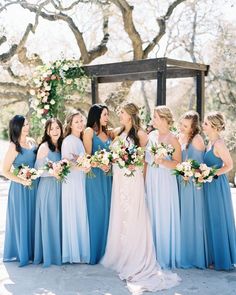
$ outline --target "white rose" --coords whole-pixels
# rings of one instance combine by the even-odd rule
[[[193,175],[197,178],[201,177],[201,173],[197,172]]]
[[[63,68],[64,71],[67,71],[69,69],[68,65],[64,65]]]
[[[30,93],[33,97],[36,93],[34,89],[31,89],[30,92]]]
[[[47,120],[44,118],[42,120],[41,118],[41,123],[44,124],[45,124]]]
[[[72,83],[72,79],[67,79],[66,81],[67,85],[70,85]]]
[[[49,77],[52,73],[52,71],[50,70],[49,71],[48,69],[47,74]]]
[[[47,103],[44,107],[45,110],[49,110],[50,108],[50,107]]]
[[[51,105],[54,105],[55,104],[55,100],[51,99],[50,102]]]

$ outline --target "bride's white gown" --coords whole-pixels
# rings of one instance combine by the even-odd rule
[[[113,165],[113,181],[110,216],[107,244],[105,254],[101,262],[104,266],[116,270],[122,280],[126,280],[128,288],[132,294],[142,294],[143,291],[157,291],[177,286],[181,279],[175,274],[169,271],[162,271],[156,260],[150,221],[144,195],[144,182],[142,170],[138,169],[135,173],[135,175],[130,177],[124,176],[124,170],[119,168],[117,165]],[[125,138],[122,133],[121,137]]]

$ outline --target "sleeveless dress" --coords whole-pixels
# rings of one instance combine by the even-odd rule
[[[55,177],[51,176],[48,172],[45,172],[41,175],[38,187],[36,207],[35,234],[35,252],[34,263],[37,264],[42,263],[46,267],[52,264],[59,265],[61,264],[61,184]],[[35,166],[36,169],[43,168],[48,159],[54,162],[60,161],[62,155],[58,152],[49,150],[47,157],[36,161]]]
[[[144,182],[142,170],[138,169],[134,172],[134,176],[128,177],[124,175],[124,170],[119,168],[115,163],[113,166],[113,182],[111,204],[110,218],[106,250],[105,254],[101,262],[104,266],[117,271],[121,280],[126,280],[129,291],[133,294],[142,294],[143,291],[156,291],[170,288],[175,286],[179,283],[180,279],[177,275],[170,272],[165,272],[161,271],[160,266],[157,264],[153,242],[151,226],[148,212],[145,200]],[[120,136],[124,140],[126,136],[123,132]]]
[[[85,173],[75,168],[72,168],[66,179],[66,181],[62,183],[62,263],[89,263],[90,257],[89,232],[85,188]],[[83,155],[85,152],[83,144],[80,138],[70,134],[63,140],[61,152],[63,159],[73,160],[74,159],[73,155]]]
[[[203,188],[198,189],[190,179],[186,185],[183,180],[182,177],[178,177],[179,195],[180,199],[181,241],[181,262],[180,266],[183,268],[188,268],[195,267],[203,269],[207,267],[207,249],[206,230],[204,210],[204,193]],[[197,161],[202,164],[203,162],[204,151],[197,150],[194,146],[190,143],[186,151],[185,146],[186,145],[182,145],[182,160],[185,161],[188,159],[192,159]]]
[[[34,259],[34,248],[35,226],[35,212],[36,202],[37,180],[34,180],[32,184],[32,188],[26,187],[21,184],[11,181],[8,196],[8,202],[5,237],[4,251],[3,258],[4,262],[16,260],[20,262],[20,266],[24,266]],[[13,167],[16,168],[23,164],[33,168],[35,163],[36,155],[36,146],[29,149],[21,148],[23,153],[19,153],[13,163]]]
[[[236,242],[235,223],[230,189],[227,177],[224,173],[210,183],[204,184],[206,215],[208,250],[208,254],[209,264],[214,264],[214,268],[217,270],[230,270],[236,262]],[[210,167],[214,166],[218,168],[222,167],[223,163],[222,159],[216,156],[213,151],[213,146],[206,152],[204,158],[204,163]]]
[[[105,252],[106,245],[107,239],[107,234],[109,221],[110,205],[111,197],[112,181],[112,177],[107,175],[99,168],[91,168],[96,177],[92,178],[86,177],[86,191],[87,207],[89,224],[90,240],[90,264],[94,264],[98,263],[103,256]],[[104,142],[94,133],[93,137],[92,146],[92,155],[97,151],[103,149],[108,150],[111,142],[109,138]]]
[[[157,132],[156,130],[149,133],[149,140],[147,145],[146,156],[147,167],[146,178],[146,197],[152,226],[152,230],[157,260],[160,263],[161,267],[165,269],[178,267],[180,264],[180,219],[179,200],[177,180],[175,175],[173,175],[172,170],[161,165],[158,167],[151,166],[155,158],[150,153],[148,149],[152,144],[157,143]]]

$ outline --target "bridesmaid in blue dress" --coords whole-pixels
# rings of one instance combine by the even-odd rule
[[[227,177],[225,173],[229,172],[233,166],[233,162],[229,152],[223,140],[220,136],[220,131],[225,130],[225,124],[223,116],[220,112],[212,112],[205,117],[203,125],[203,130],[209,139],[209,144],[203,160],[207,166],[218,168],[216,175],[211,183],[206,183],[204,186],[206,209],[208,251],[209,267],[219,270],[228,270],[233,269],[236,262],[236,242],[235,223],[230,189]]]
[[[85,189],[85,175],[86,169],[74,167],[72,167],[66,179],[66,182],[62,182],[62,263],[89,263],[90,257],[89,234],[88,220],[87,211]],[[84,128],[84,121],[81,113],[77,111],[72,113],[67,117],[64,138],[61,151],[62,157],[70,161],[74,161],[75,156],[84,155],[85,152],[82,140],[81,139]]]
[[[173,117],[170,109],[165,106],[157,106],[154,111],[154,115],[152,125],[158,129],[149,133],[149,138],[146,153],[146,159],[147,164],[146,171],[146,196],[152,227],[153,237],[156,253],[156,257],[162,268],[174,268],[180,265],[180,221],[179,200],[177,180],[172,171],[181,160],[181,148],[177,138],[169,131],[173,123]],[[165,158],[151,155],[149,151],[152,144],[158,144],[160,143],[170,144],[175,150],[172,157],[168,156]],[[154,166],[153,162],[159,166]]]
[[[46,267],[52,264],[59,265],[61,264],[61,183],[53,176],[47,172],[44,172],[41,176],[40,181],[38,186],[36,208],[35,235],[35,252],[34,263],[37,264],[42,263]],[[38,150],[35,168],[39,169],[43,169],[48,160],[55,162],[60,161],[61,157],[61,149],[63,132],[63,128],[61,123],[58,119],[52,118],[47,120],[45,127],[43,138]]]
[[[90,264],[94,264],[98,263],[105,253],[109,220],[110,206],[111,198],[112,180],[111,176],[106,175],[106,169],[109,170],[109,167],[104,167],[105,172],[99,168],[92,168],[96,178],[86,178],[86,193],[90,235]],[[103,149],[108,150],[111,142],[111,139],[107,130],[109,115],[107,107],[99,104],[95,104],[90,109],[88,114],[87,127],[85,130],[83,139],[86,152],[93,155],[97,151]]]
[[[180,202],[181,249],[181,262],[180,266],[184,268],[189,268],[194,267],[205,269],[207,265],[207,252],[206,233],[204,211],[204,198],[203,189],[196,188],[190,178],[187,184],[184,181],[182,177],[178,177],[178,181]],[[199,114],[194,111],[188,111],[180,118],[180,131],[179,140],[182,147],[182,161],[186,161],[188,159],[192,159],[198,161],[199,163],[203,163],[203,158],[205,150],[205,147],[203,139],[200,135]]]
[[[11,120],[9,126],[9,131],[10,143],[9,148],[5,156],[3,167],[3,175],[7,178],[11,180],[8,197],[8,203],[6,225],[5,239],[3,259],[5,262],[10,261],[19,261],[20,266],[24,266],[34,259],[35,218],[36,194],[37,184],[37,180],[32,183],[30,180],[24,180],[14,175],[11,171],[12,166],[15,168],[23,164],[33,168],[35,163],[36,153],[36,147],[34,141],[28,137],[29,131],[29,125],[27,119],[21,115],[16,115]],[[33,188],[28,188],[30,184]]]

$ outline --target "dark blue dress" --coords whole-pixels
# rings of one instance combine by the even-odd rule
[[[6,225],[5,239],[3,259],[5,261],[19,261],[21,266],[27,265],[34,257],[34,248],[35,226],[35,211],[36,203],[37,181],[35,179],[31,188],[26,187],[21,184],[12,181],[10,185],[8,197],[8,203]],[[36,155],[35,151],[36,147],[30,149],[22,148],[22,153],[18,154],[13,164],[15,168],[23,164],[33,168],[35,163]]]
[[[90,239],[90,264],[97,264],[104,255],[106,246],[109,221],[110,205],[111,200],[112,178],[111,176],[107,176],[100,168],[92,168],[93,172],[97,177],[92,178],[86,177],[86,189],[87,207],[89,223]],[[111,142],[110,138],[104,142],[94,133],[92,145],[92,154],[101,149],[108,149]]]
[[[205,200],[206,210],[208,253],[209,264],[214,264],[214,268],[217,270],[230,270],[236,262],[236,240],[235,225],[233,209],[230,189],[227,177],[224,173],[210,183],[206,183],[204,186]],[[204,160],[205,164],[210,167],[214,166],[218,168],[222,167],[223,163],[222,159],[214,155],[213,147],[205,153]]]
[[[203,188],[197,188],[191,179],[186,185],[183,180],[182,177],[178,177],[179,194],[180,200],[180,204],[181,246],[181,264],[180,264],[182,268],[189,268],[193,267],[202,268],[206,268],[207,264],[207,246],[206,231],[204,211],[204,192]],[[192,159],[198,161],[199,163],[203,163],[204,152],[196,149],[191,142],[186,150],[183,144],[182,151],[182,158],[184,162],[188,159]]]
[[[45,172],[41,175],[38,187],[37,196],[36,209],[35,232],[35,252],[34,263],[36,264],[43,263],[44,267],[52,265],[50,264],[60,265],[62,260],[61,247],[61,184],[55,177],[51,176],[48,172]],[[49,150],[47,158],[55,163],[61,159],[61,153],[54,151]],[[38,169],[43,167],[47,162],[46,158],[36,161],[35,167]]]

